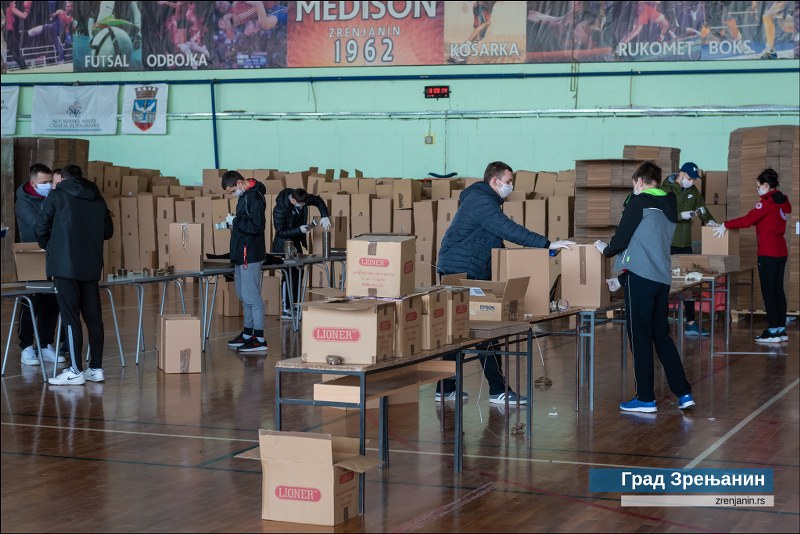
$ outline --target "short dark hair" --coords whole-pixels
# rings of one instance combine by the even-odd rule
[[[504,162],[499,161],[495,161],[487,165],[486,169],[484,173],[484,182],[490,182],[494,178],[498,178],[506,171],[513,172],[512,168]]]
[[[770,188],[776,188],[780,185],[778,175],[776,171],[771,168],[767,168],[761,172],[757,178],[757,181],[761,184],[767,183]]]
[[[54,175],[57,174],[61,174],[62,172],[62,168],[56,168],[52,170],[52,174]]]
[[[63,179],[83,179],[83,174],[82,169],[76,165],[70,164],[62,168],[61,173]]]
[[[643,181],[643,182],[649,185],[658,185],[661,183],[662,171],[660,167],[651,161],[644,161],[637,169],[632,176],[632,180],[635,181],[640,177]]]
[[[299,203],[304,204],[308,201],[309,194],[305,189],[299,188],[298,189],[294,189],[291,195],[294,200]]]
[[[227,189],[229,187],[233,186],[240,180],[244,181],[244,177],[237,171],[233,170],[229,170],[224,173],[221,179],[221,185],[223,189]]]
[[[39,173],[49,174],[51,175],[53,174],[50,168],[44,164],[36,163],[30,167],[29,172],[29,178],[32,179],[36,178]]]

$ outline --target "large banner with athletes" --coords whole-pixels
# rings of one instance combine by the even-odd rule
[[[697,61],[800,58],[800,6],[798,1],[661,1],[653,0],[631,1],[398,1],[56,1],[2,0],[2,72],[109,72],[413,65],[638,61]]]

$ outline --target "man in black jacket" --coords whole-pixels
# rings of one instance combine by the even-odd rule
[[[58,306],[66,327],[72,365],[48,382],[53,385],[82,385],[88,380],[95,382],[104,382],[104,372],[102,366],[104,339],[104,331],[98,283],[102,273],[103,263],[103,242],[113,236],[113,222],[105,201],[96,185],[83,177],[81,168],[75,165],[67,165],[62,170],[63,182],[49,194],[43,205],[36,227],[36,238],[40,247],[46,250],[46,274],[53,279],[57,293]],[[84,373],[82,363],[83,336],[80,320],[81,314],[86,323],[91,351],[91,357],[88,369]]]
[[[238,198],[236,214],[229,215],[226,221],[231,229],[230,250],[230,259],[235,268],[234,276],[237,294],[243,306],[244,318],[243,331],[235,338],[229,341],[228,346],[240,352],[266,352],[268,347],[264,335],[264,303],[260,292],[262,272],[261,267],[266,258],[265,228],[266,224],[265,216],[266,202],[264,195],[266,190],[263,184],[253,179],[246,179],[236,171],[226,171],[221,180],[221,185],[224,190]]]
[[[309,193],[303,189],[286,188],[276,197],[276,204],[273,210],[273,221],[275,233],[272,246],[272,253],[284,254],[286,241],[291,241],[298,252],[308,247],[306,235],[312,229],[308,222],[308,205],[314,206],[319,210],[321,217],[320,223],[325,231],[329,231],[331,224],[326,202],[320,197]],[[294,301],[298,302],[300,279],[300,270],[291,268],[291,284],[294,291]],[[288,302],[288,289],[285,279],[282,284],[283,306],[283,313],[285,319],[290,313]]]
[[[35,229],[37,220],[43,204],[51,189],[52,173],[47,166],[37,163],[30,167],[29,180],[19,186],[16,192],[15,213],[21,243],[31,243],[36,242]],[[58,314],[58,305],[54,294],[31,295],[37,322],[37,327],[42,347],[42,360],[50,362],[65,362],[65,357],[56,355],[53,343]],[[34,343],[34,330],[30,312],[27,306],[23,306],[20,313],[18,334],[21,351],[21,364],[26,365],[39,365],[40,361],[36,354]]]

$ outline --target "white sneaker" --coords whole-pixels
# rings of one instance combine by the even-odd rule
[[[66,358],[62,356],[57,356],[56,352],[52,344],[48,344],[47,347],[42,349],[42,354],[43,360],[49,362],[53,363],[55,362],[62,363],[66,361]]]
[[[85,384],[86,380],[83,372],[77,373],[70,367],[68,367],[55,377],[48,378],[48,383],[52,385],[81,385]]]
[[[83,373],[85,380],[96,382],[102,382],[105,380],[104,376],[104,372],[102,368],[95,369],[91,368],[87,368]]]
[[[40,361],[37,356],[32,346],[28,346],[22,350],[21,355],[21,363],[24,365],[35,366],[40,365]]]

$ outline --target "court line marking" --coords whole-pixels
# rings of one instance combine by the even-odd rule
[[[196,439],[234,442],[259,443],[259,439],[236,438],[160,433],[106,429],[100,429],[51,425],[46,425],[22,423],[2,422],[2,426],[14,426],[61,430],[99,432],[113,434],[122,434],[173,438]],[[524,458],[469,454],[465,454],[464,458],[499,460],[522,462],[561,464],[583,466],[626,468],[643,467],[630,465],[550,459],[534,458]],[[437,456],[452,457],[452,453],[440,452],[416,451],[390,449],[390,453],[401,454],[411,454],[423,456]],[[365,450],[376,451],[380,449],[367,447]]]
[[[412,532],[421,529],[426,525],[442,518],[454,511],[464,506],[488,493],[494,491],[495,487],[495,482],[489,482],[469,492],[458,499],[433,510],[422,516],[416,519],[401,525],[392,532],[403,533]]]
[[[763,404],[711,445],[707,448],[688,464],[683,469],[689,469],[693,468],[714,452],[728,440],[751,421],[779,400],[790,391],[800,384],[800,379],[797,379],[787,386],[781,391]]]

